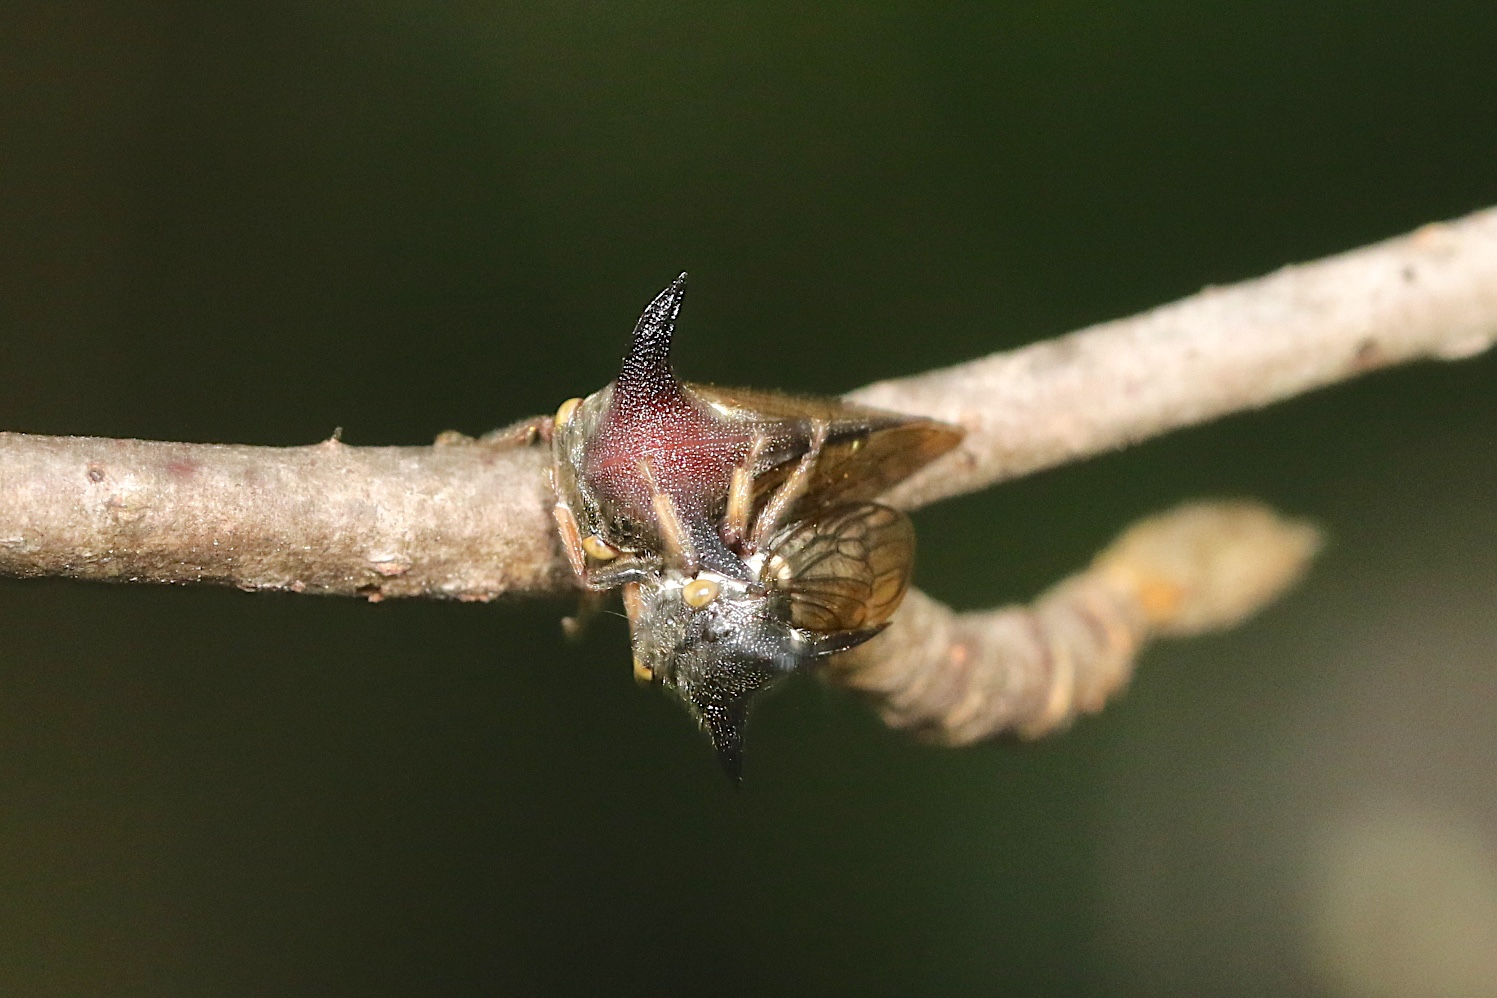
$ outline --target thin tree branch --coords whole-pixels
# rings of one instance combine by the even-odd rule
[[[1485,351],[1497,337],[1497,209],[1488,209],[1449,223],[1430,224],[1405,236],[1233,285],[1214,288],[1147,312],[946,369],[872,385],[848,394],[853,401],[961,424],[969,433],[958,449],[899,486],[887,499],[910,509],[1238,411],[1249,410],[1383,367],[1425,358],[1463,359]]]
[[[475,442],[423,448],[351,448],[332,442],[294,449],[0,434],[0,574],[176,583],[205,582],[331,594],[476,598],[563,593],[573,587],[550,525],[545,449],[533,446],[528,421]],[[1249,409],[1380,367],[1427,357],[1455,359],[1479,353],[1497,337],[1497,208],[1372,246],[1190,297],[1145,313],[948,369],[873,385],[848,395],[855,400],[959,423],[970,431],[961,447],[897,489],[889,500],[911,508],[1238,410]]]
[[[448,434],[433,447],[347,447],[335,439],[311,446],[282,448],[0,434],[0,573],[21,576],[58,575],[92,580],[230,584],[247,589],[384,597],[423,596],[475,600],[565,592],[574,583],[552,528],[548,448],[535,446],[529,424],[477,441]]]
[[[364,597],[418,596],[472,599],[565,593],[575,587],[550,521],[549,449],[538,445],[538,421],[528,420],[477,441],[447,433],[429,448],[351,448],[334,441],[295,449],[0,434],[0,574],[169,583],[197,582]],[[1497,340],[1497,208],[1372,246],[1199,294],[1146,313],[947,369],[865,387],[848,395],[854,401],[956,422],[969,430],[962,446],[895,490],[887,500],[911,508],[1399,363],[1474,356]],[[889,721],[951,744],[1003,732],[1040,735],[1101,704],[1125,682],[1139,647],[1151,636],[1226,627],[1277,595],[1298,576],[1316,548],[1314,531],[1249,504],[1207,504],[1139,525],[1086,571],[1057,586],[1030,607],[958,615],[918,592],[911,593],[887,633],[831,664],[829,678],[872,695]]]

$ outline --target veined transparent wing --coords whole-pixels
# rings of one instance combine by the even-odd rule
[[[756,506],[785,479],[797,460],[809,449],[813,425],[820,423],[827,425],[827,438],[805,494],[790,511],[791,520],[811,517],[819,510],[870,500],[956,446],[965,434],[961,428],[942,422],[852,404],[833,398],[803,397],[769,391],[691,384],[686,387],[702,402],[727,419],[754,423],[762,429],[769,441],[755,466],[754,494]]]
[[[818,633],[881,628],[895,612],[909,584],[914,561],[915,535],[911,521],[904,513],[871,502],[828,510],[822,517],[798,523],[773,541],[761,575],[763,581],[788,597],[792,624]]]

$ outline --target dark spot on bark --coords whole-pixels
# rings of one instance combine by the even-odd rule
[[[103,481],[105,477],[105,473],[101,465],[94,463],[90,463],[87,469],[87,476],[89,480],[94,483],[98,483]]]
[[[1411,265],[1405,265],[1401,272],[1403,280],[1407,283],[1412,283],[1416,280],[1417,274],[1416,268]]]
[[[1382,351],[1376,340],[1372,338],[1366,338],[1359,344],[1353,356],[1351,366],[1353,371],[1360,372],[1369,370],[1382,365]]]

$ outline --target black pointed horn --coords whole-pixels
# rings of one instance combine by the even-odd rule
[[[703,712],[702,720],[715,750],[722,769],[736,783],[741,783],[744,753],[744,729],[746,725],[748,704],[746,697]]]
[[[649,398],[675,389],[676,383],[670,364],[670,349],[676,320],[684,298],[687,275],[684,271],[645,308],[634,329],[629,350],[624,359],[622,370],[617,382],[617,391],[626,398]]]
[[[876,627],[859,630],[819,633],[797,629],[794,641],[799,655],[819,658],[851,649],[875,637],[888,626],[887,622]]]

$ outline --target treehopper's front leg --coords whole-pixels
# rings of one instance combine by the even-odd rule
[[[753,469],[769,442],[769,436],[761,429],[755,435],[748,452],[741,463],[733,469],[730,482],[726,512],[720,533],[725,544],[741,554],[753,553],[747,548],[752,511]]]
[[[668,564],[674,564],[687,575],[695,575],[699,568],[699,558],[687,526],[671,496],[660,487],[650,460],[644,457],[638,464],[640,475],[646,482],[651,494],[652,506],[664,555]]]
[[[781,484],[767,503],[754,525],[749,540],[751,550],[757,550],[782,526],[789,511],[795,502],[804,495],[809,484],[816,463],[820,456],[826,441],[829,427],[824,421],[816,421],[813,425],[810,446],[787,479]]]

